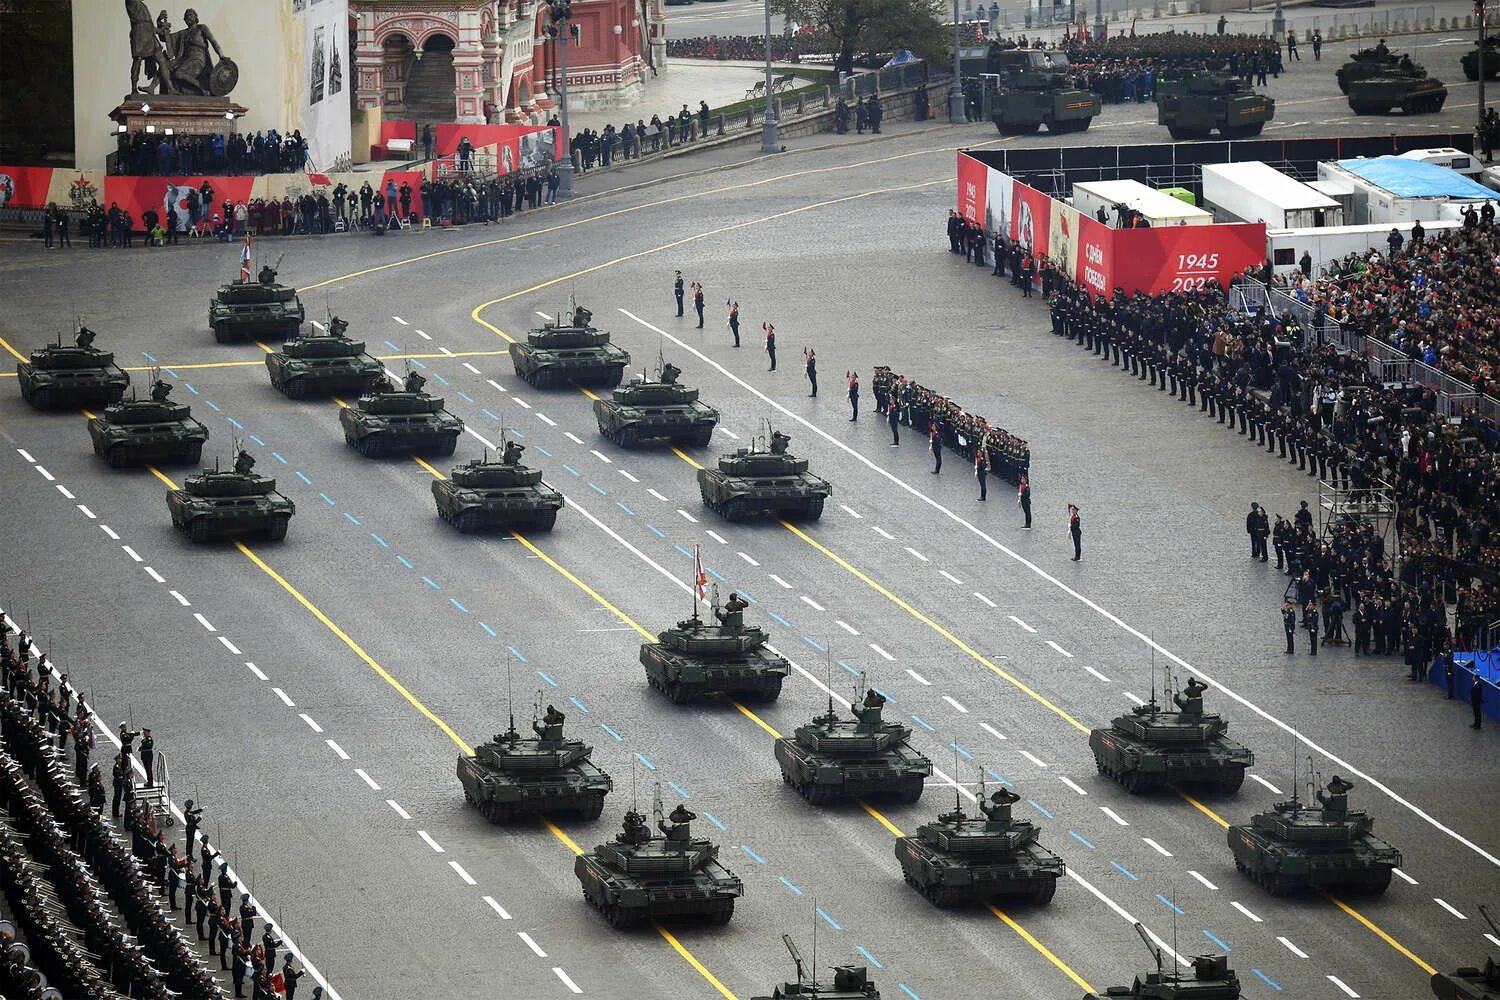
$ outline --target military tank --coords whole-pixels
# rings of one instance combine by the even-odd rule
[[[101,415],[90,418],[88,426],[95,453],[114,468],[152,463],[167,464],[198,462],[209,432],[205,425],[192,417],[190,405],[168,402],[172,386],[157,378],[153,383],[150,400],[124,400],[106,407]]]
[[[295,288],[276,282],[277,268],[267,264],[260,269],[257,282],[241,281],[221,285],[209,305],[209,326],[219,344],[263,337],[295,337],[306,315]]]
[[[1239,1000],[1242,992],[1239,981],[1224,955],[1205,955],[1192,957],[1190,972],[1178,968],[1174,962],[1164,962],[1163,952],[1151,941],[1142,924],[1135,922],[1134,927],[1155,959],[1157,971],[1138,974],[1131,986],[1110,987],[1104,994],[1088,993],[1083,1000],[1108,1000],[1112,998],[1129,998],[1133,1000]]]
[[[365,457],[379,457],[398,451],[438,455],[452,455],[464,426],[461,420],[444,409],[444,398],[422,392],[426,378],[413,371],[408,373],[401,389],[393,389],[388,381],[374,392],[360,397],[355,405],[342,408],[339,417],[348,445]]]
[[[1484,40],[1483,51],[1483,63],[1484,79],[1491,80],[1500,77],[1500,35],[1490,35]],[[1461,66],[1467,81],[1478,81],[1480,71],[1480,49],[1478,45],[1472,50],[1461,57]]]
[[[1226,839],[1234,855],[1236,869],[1255,881],[1273,895],[1284,895],[1306,888],[1341,887],[1378,894],[1388,888],[1392,870],[1402,864],[1399,850],[1373,836],[1373,821],[1365,812],[1348,810],[1347,794],[1355,785],[1335,775],[1325,790],[1316,791],[1317,805],[1304,804],[1296,798],[1275,804],[1271,810],[1254,815],[1248,825],[1229,826]]]
[[[1433,993],[1441,1000],[1500,1000],[1500,965],[1492,958],[1486,958],[1485,968],[1461,967],[1451,974],[1435,973],[1430,980]],[[1500,936],[1500,928],[1482,904],[1478,910],[1496,936]]]
[[[605,916],[612,927],[629,928],[649,919],[696,918],[711,924],[726,925],[733,916],[735,900],[744,893],[741,879],[718,861],[718,847],[708,840],[692,838],[691,823],[697,815],[680,803],[665,820],[658,790],[654,812],[662,836],[653,836],[643,814],[633,809],[626,812],[622,831],[611,841],[575,858],[575,873],[581,883],[585,899]]]
[[[1173,140],[1205,139],[1216,130],[1224,139],[1243,139],[1259,135],[1276,112],[1273,98],[1251,91],[1240,78],[1221,73],[1200,72],[1182,79],[1162,81],[1155,88],[1158,124],[1166,127]]]
[[[453,468],[449,478],[431,483],[439,517],[462,532],[470,533],[488,529],[518,527],[544,531],[551,530],[565,501],[563,495],[542,481],[542,471],[519,464],[524,446],[507,440],[500,461],[489,461],[489,454]]]
[[[231,471],[203,469],[198,475],[188,477],[182,488],[169,491],[166,498],[174,527],[197,543],[246,536],[278,541],[284,539],[290,519],[296,511],[293,501],[277,492],[275,479],[253,474],[254,458],[241,449]]]
[[[770,702],[778,698],[790,665],[786,659],[764,648],[769,636],[758,626],[744,626],[743,614],[749,603],[733,592],[721,609],[715,599],[712,610],[719,624],[707,624],[698,616],[695,603],[693,616],[660,633],[656,642],[641,644],[640,657],[650,686],[666,695],[674,703],[682,704],[712,692],[748,700]]]
[[[796,982],[787,982],[775,987],[769,996],[752,997],[751,1000],[880,1000],[881,993],[869,979],[867,967],[847,965],[833,967],[834,976],[831,984],[821,983],[814,978],[816,969],[810,974],[791,936],[783,933],[782,938],[793,960],[797,975]]]
[[[1430,76],[1423,67],[1413,62],[1409,55],[1403,55],[1394,67],[1385,67],[1376,75],[1367,76],[1350,84],[1347,103],[1356,115],[1387,114],[1394,106],[1409,115],[1437,112],[1442,108],[1448,93],[1442,81]]]
[[[121,400],[129,383],[129,377],[114,361],[114,354],[91,346],[97,335],[86,327],[79,327],[74,345],[52,344],[31,352],[29,359],[16,365],[22,399],[38,410],[74,408],[89,403],[114,403]]]
[[[630,362],[630,354],[610,342],[610,334],[591,326],[592,313],[584,307],[574,307],[571,323],[561,324],[549,321],[542,327],[530,331],[525,342],[512,342],[509,351],[516,374],[530,384],[539,388],[551,388],[569,383],[619,385]]]
[[[281,349],[267,355],[265,361],[273,387],[291,399],[299,399],[345,393],[361,394],[376,391],[387,384],[383,364],[365,352],[365,342],[346,337],[348,322],[330,315],[326,333],[312,333],[287,339]]]
[[[1039,829],[1029,821],[1012,819],[1012,806],[1021,796],[1004,787],[987,797],[982,784],[977,807],[982,816],[970,819],[963,811],[955,793],[955,809],[939,816],[936,822],[921,825],[915,835],[897,837],[894,849],[906,882],[937,906],[944,906],[1000,898],[1017,898],[1039,904],[1049,903],[1065,870],[1063,860],[1039,843]]]
[[[717,469],[701,468],[696,472],[701,496],[706,506],[729,521],[740,521],[756,515],[770,515],[784,518],[815,520],[821,516],[825,500],[833,493],[831,483],[808,472],[808,461],[788,454],[790,436],[774,431],[767,449],[742,448],[720,458]]]
[[[1071,85],[1066,72],[1066,56],[1059,52],[1046,52],[1034,49],[1010,49],[997,52],[991,61],[1000,77],[1002,89],[995,99],[992,121],[1003,135],[1033,134],[1044,123],[1050,135],[1084,131],[1102,109],[1098,95]]]
[[[1246,769],[1254,763],[1253,752],[1227,738],[1228,724],[1218,715],[1204,713],[1202,696],[1208,685],[1190,677],[1184,690],[1172,696],[1179,711],[1162,710],[1153,694],[1150,702],[1114,719],[1109,729],[1092,729],[1089,739],[1099,773],[1111,777],[1133,794],[1171,785],[1195,785],[1230,795],[1242,786]]]
[[[881,720],[885,697],[873,689],[866,692],[861,705],[851,707],[854,721],[843,720],[835,713],[831,696],[826,713],[797,728],[793,737],[776,739],[775,754],[785,783],[793,786],[809,803],[822,804],[836,799],[891,796],[904,803],[916,803],[923,793],[926,777],[932,773],[931,761],[908,745],[912,730],[900,724]]]
[[[474,754],[458,756],[457,773],[467,801],[492,823],[500,823],[522,815],[546,815],[569,814],[588,820],[600,817],[606,795],[613,789],[612,778],[591,761],[592,746],[564,736],[565,714],[548,704],[545,713],[531,723],[535,737],[523,737],[518,733],[512,713],[508,730],[475,748]]]
[[[596,398],[593,405],[600,433],[613,443],[629,448],[643,441],[666,439],[679,446],[703,447],[708,445],[719,418],[718,411],[699,400],[699,390],[677,383],[681,371],[675,365],[664,363],[655,382],[638,375],[623,387],[614,389],[609,399]]]
[[[1336,71],[1336,78],[1341,93],[1348,94],[1353,83],[1363,79],[1380,75],[1388,68],[1395,68],[1399,59],[1391,54],[1383,38],[1375,47],[1360,50],[1350,56],[1349,60]]]

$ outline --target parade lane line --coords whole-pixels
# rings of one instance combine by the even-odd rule
[[[258,360],[249,360],[178,364],[165,362],[159,365],[141,366],[121,366],[125,372],[148,372],[158,368],[170,368],[174,370],[192,370],[249,367],[263,367],[264,361]],[[489,350],[445,353],[423,353],[375,355],[378,360],[387,361],[438,359],[505,355],[509,352]],[[17,372],[0,373],[0,377],[17,378]],[[257,342],[260,347],[268,353],[273,353],[271,348]],[[1,337],[0,344],[15,353]]]

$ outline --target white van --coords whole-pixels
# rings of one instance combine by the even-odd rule
[[[1456,172],[1478,180],[1477,175],[1483,171],[1483,165],[1477,157],[1453,147],[1442,147],[1412,150],[1398,155],[1402,158],[1432,163],[1449,168]]]

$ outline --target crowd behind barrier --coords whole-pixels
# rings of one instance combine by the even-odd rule
[[[889,416],[890,407],[895,406],[899,422],[926,436],[935,428],[944,447],[962,456],[972,465],[980,451],[984,453],[989,473],[1017,485],[1022,475],[1030,472],[1030,451],[1026,441],[998,427],[992,427],[986,419],[967,412],[960,405],[904,375],[892,372],[888,366],[876,366],[871,383],[876,412]]]
[[[174,134],[140,131],[117,134],[117,148],[108,172],[118,175],[217,175],[222,176],[301,172],[308,169],[308,144],[298,129],[285,138],[273,129],[251,135],[230,134]]]

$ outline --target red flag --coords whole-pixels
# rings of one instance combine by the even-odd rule
[[[707,596],[707,576],[703,568],[701,557],[701,546],[695,544],[694,557],[694,575],[695,593],[698,600],[704,600]]]
[[[242,250],[241,261],[241,270],[240,279],[242,283],[249,281],[251,273],[251,236],[247,227],[244,245]]]

